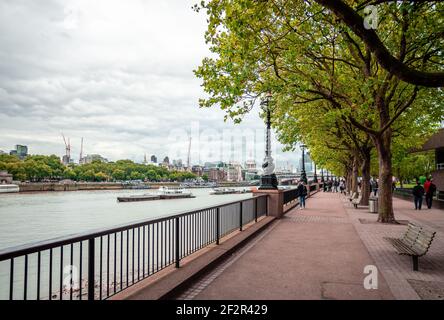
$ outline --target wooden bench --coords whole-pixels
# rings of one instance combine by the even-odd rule
[[[351,201],[355,198],[356,198],[356,192],[354,192],[350,195],[352,196],[347,196],[348,200]]]
[[[359,198],[352,199],[352,203],[354,207],[354,208],[358,208],[358,206],[362,199],[362,193],[360,193],[358,197]]]
[[[389,242],[390,242],[400,255],[407,255],[412,257],[413,265],[413,270],[418,272],[418,258],[425,255],[428,251],[433,240],[435,236],[436,232],[425,230],[422,226],[418,226],[409,222],[408,228],[404,235],[400,238],[391,238],[385,237],[384,239]]]

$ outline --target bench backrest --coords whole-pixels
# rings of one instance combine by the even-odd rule
[[[422,229],[422,227],[409,222],[407,231],[405,233],[402,238],[402,241],[411,247],[413,246],[419,234]]]
[[[418,253],[419,256],[425,255],[428,251],[430,247],[436,233],[431,231],[426,230],[422,227],[409,222],[408,228],[402,238],[402,241]]]
[[[420,256],[426,254],[430,247],[436,233],[436,232],[429,231],[422,229],[421,229],[415,242],[413,246],[412,247]]]

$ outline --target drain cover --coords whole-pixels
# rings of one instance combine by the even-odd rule
[[[406,279],[420,297],[421,299],[426,300],[444,300],[444,282],[415,280],[413,279]]]

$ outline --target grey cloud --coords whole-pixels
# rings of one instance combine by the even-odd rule
[[[141,161],[144,153],[165,156],[168,151],[169,134],[177,128],[188,134],[192,123],[198,121],[201,130],[212,129],[219,133],[236,128],[257,130],[264,127],[257,114],[248,114],[240,126],[223,122],[224,113],[218,109],[199,109],[197,103],[203,93],[200,87],[200,80],[194,78],[193,72],[203,57],[210,54],[204,42],[205,16],[191,11],[191,2],[180,0],[158,1],[134,0],[130,2],[115,0],[67,0],[63,1],[49,0],[36,1],[18,0],[2,0],[0,4],[0,149],[8,150],[18,143],[28,144],[32,153],[63,154],[64,146],[60,135],[61,131],[72,140],[74,157],[79,152],[80,138],[85,137],[85,153],[99,153],[111,159],[128,158]],[[295,153],[278,154],[277,158],[295,160]],[[177,148],[185,151],[188,144],[178,141]]]

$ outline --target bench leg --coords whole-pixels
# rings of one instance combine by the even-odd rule
[[[418,271],[418,256],[412,256],[413,265],[413,269],[414,271]]]

